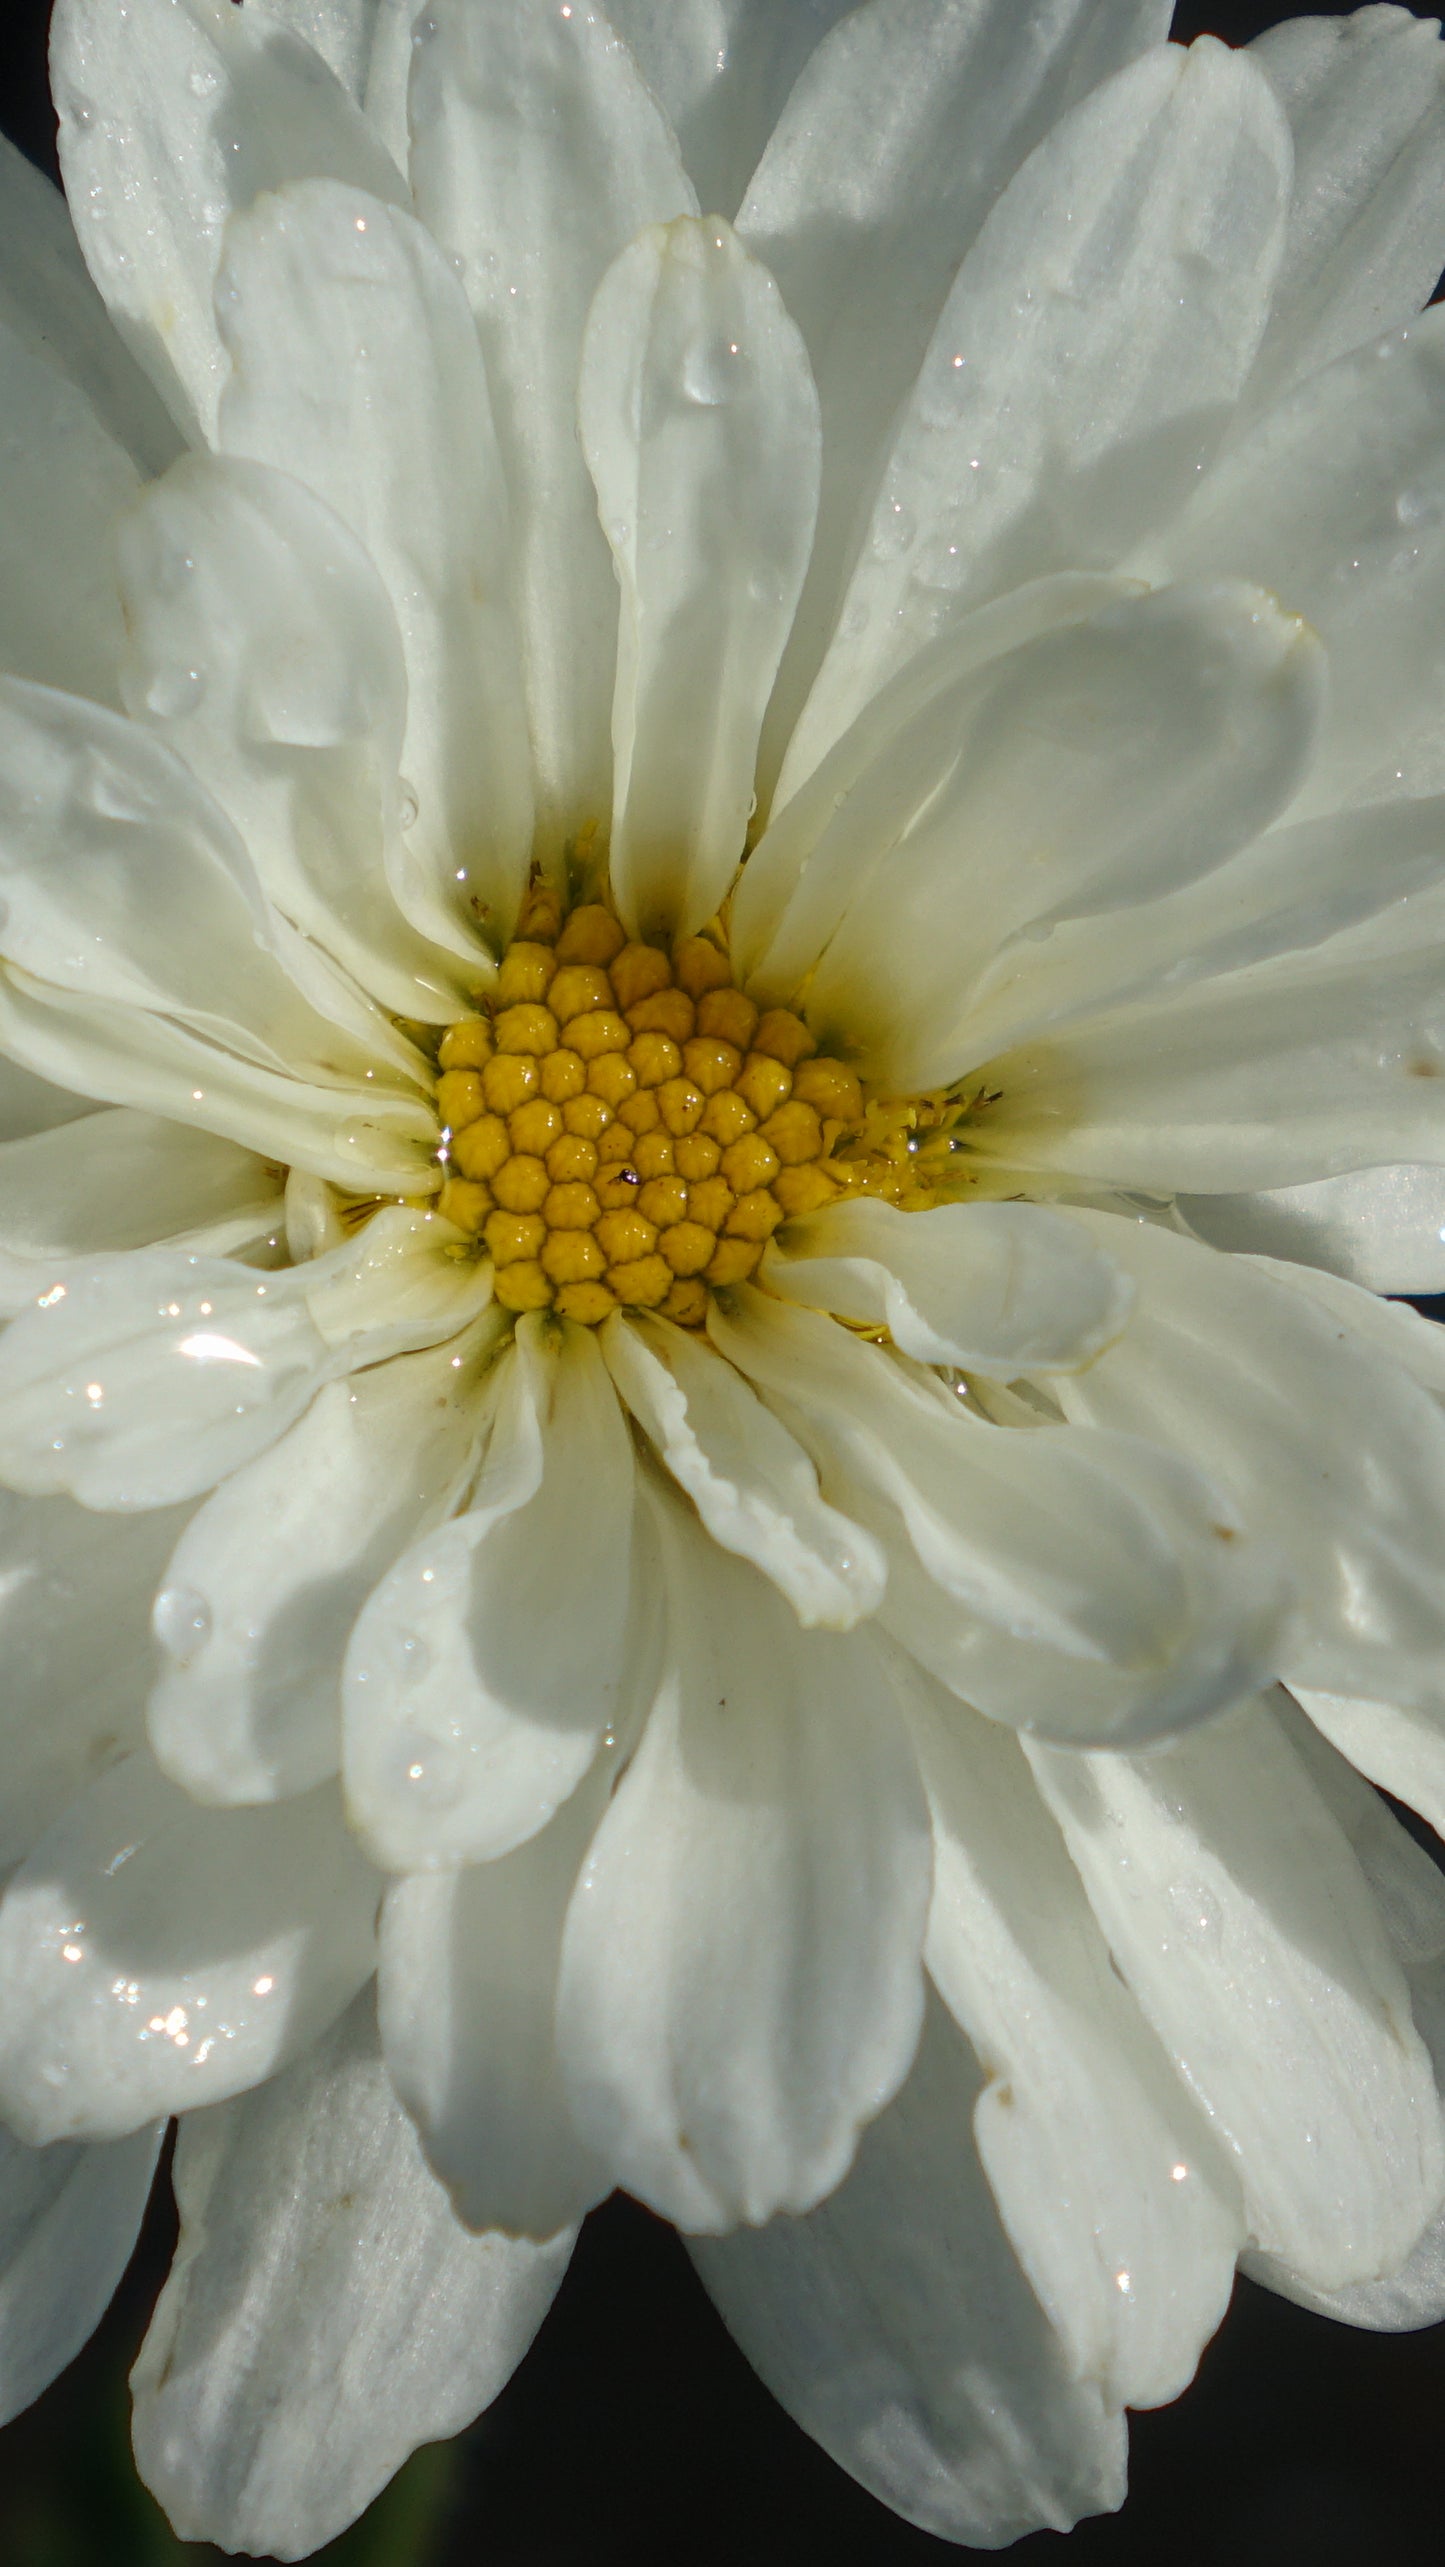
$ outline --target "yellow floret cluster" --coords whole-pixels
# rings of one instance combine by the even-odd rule
[[[579,905],[564,920],[545,894],[534,896],[480,1013],[449,1028],[440,1045],[438,1094],[447,1176],[439,1206],[446,1217],[483,1240],[495,1266],[497,1300],[515,1312],[547,1310],[595,1326],[620,1307],[649,1308],[691,1327],[705,1319],[708,1289],[751,1277],[771,1235],[786,1218],[817,1209],[864,1173],[836,1156],[863,1131],[865,1102],[857,1076],[843,1061],[822,1057],[801,1017],[785,1009],[760,1010],[733,982],[723,946],[705,934],[681,941],[672,953],[631,940],[608,907]]]

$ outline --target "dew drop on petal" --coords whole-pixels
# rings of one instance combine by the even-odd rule
[[[200,1654],[211,1634],[213,1625],[211,1609],[203,1596],[192,1587],[163,1588],[154,1601],[152,1620],[155,1636],[169,1656],[181,1667],[187,1666]]]

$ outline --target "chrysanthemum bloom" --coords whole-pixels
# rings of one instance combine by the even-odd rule
[[[1251,54],[1169,47],[1164,0],[617,0],[402,1],[59,0],[55,68],[70,211],[13,155],[4,165],[0,756],[3,1627],[0,1956],[0,2375],[13,2410],[76,2349],[124,2264],[169,2114],[183,2241],[136,2376],[139,2461],[183,2533],[296,2558],[337,2532],[413,2446],[475,2416],[536,2331],[584,2212],[618,2184],[672,2219],[762,2377],[843,2465],[917,2523],[985,2547],[1121,2500],[1125,2409],[1174,2397],[1225,2306],[1237,2257],[1289,2294],[1369,2325],[1419,2324],[1442,2307],[1442,1882],[1371,1785],[1445,1816],[1445,1352],[1427,1324],[1373,1296],[1445,1283],[1445,325],[1416,318],[1445,254],[1437,34],[1396,7],[1292,25]]]

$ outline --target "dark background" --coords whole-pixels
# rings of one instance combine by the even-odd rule
[[[683,2567],[939,2567],[957,2552],[895,2520],[843,2476],[775,2407],[726,2337],[672,2232],[620,2199],[591,2219],[548,2327],[501,2400],[458,2444],[420,2454],[360,2526],[322,2555],[338,2567]],[[1184,2401],[1133,2423],[1132,2497],[1123,2515],[1079,2527],[1063,2554],[1053,2534],[1037,2534],[1012,2553],[1023,2567],[1284,2567],[1441,2567],[1445,2557],[1445,2327],[1421,2337],[1379,2338],[1328,2325],[1242,2282],[1231,2314]],[[175,2541],[129,2469],[125,2377],[168,2256],[174,2227],[167,2200],[158,2195],[147,2236],[105,2329],[42,2403],[0,2435],[0,2567],[200,2567],[218,2553]],[[0,125],[41,164],[53,168],[53,135],[43,66],[48,0],[0,0]],[[1243,41],[1301,9],[1205,4],[1179,7],[1174,34]]]

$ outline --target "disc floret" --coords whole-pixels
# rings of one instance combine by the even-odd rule
[[[515,1312],[546,1310],[594,1326],[619,1308],[654,1309],[689,1327],[704,1321],[709,1289],[749,1279],[778,1226],[859,1187],[883,1191],[884,1158],[862,1144],[869,1112],[858,1076],[842,1059],[821,1055],[803,1018],[788,1008],[761,1009],[735,984],[721,934],[689,936],[671,951],[632,940],[607,906],[587,902],[564,917],[549,893],[534,894],[479,1011],[449,1028],[440,1045],[438,1091],[446,1174],[440,1210],[483,1243],[495,1266],[497,1301]]]

